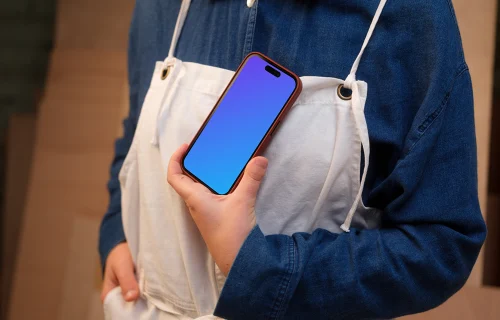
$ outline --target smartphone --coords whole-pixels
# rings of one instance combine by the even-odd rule
[[[237,186],[247,164],[252,158],[260,154],[269,142],[275,130],[295,101],[301,91],[302,85],[299,77],[261,53],[253,52],[246,56],[216,104],[192,141],[182,161],[182,167],[184,172],[193,179],[204,185],[216,194],[223,195],[231,193]]]

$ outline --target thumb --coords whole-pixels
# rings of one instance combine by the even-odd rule
[[[115,271],[116,277],[117,275],[118,282],[121,288],[122,294],[125,301],[134,301],[138,299],[139,295],[139,290],[137,281],[134,274],[134,270],[133,263],[125,264],[119,265]]]
[[[259,156],[253,159],[247,164],[243,177],[238,186],[236,191],[241,195],[255,199],[261,183],[265,175],[267,169],[268,163],[267,159]]]

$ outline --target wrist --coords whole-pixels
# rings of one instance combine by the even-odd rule
[[[217,265],[223,274],[227,276],[238,254],[246,239],[250,233],[253,228],[251,228],[246,232],[241,232],[229,238],[227,234],[223,234],[219,241],[217,240],[210,244],[211,245],[207,244],[209,250]]]

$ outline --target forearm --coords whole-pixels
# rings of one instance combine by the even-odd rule
[[[479,206],[477,192],[477,171],[472,94],[470,79],[467,69],[462,67],[458,72],[451,91],[444,95],[443,104],[430,106],[430,110],[417,119],[408,135],[409,151],[402,156],[391,173],[374,188],[371,195],[382,209],[382,224],[380,230],[352,230],[348,233],[334,234],[322,229],[315,230],[312,234],[298,233],[292,236],[278,235],[264,236],[258,227],[254,229],[243,245],[233,265],[221,295],[215,314],[228,319],[280,318],[329,318],[344,319],[389,318],[427,310],[445,301],[465,283],[474,264],[486,235],[486,229]]]
[[[216,310],[216,315],[229,319],[284,318],[303,315],[314,318],[327,318],[333,316],[339,319],[390,318],[431,309],[443,302],[464,284],[476,259],[484,239],[484,224],[472,225],[467,236],[448,226],[440,225],[409,225],[394,229],[372,230],[356,230],[338,235],[318,228],[312,235],[299,233],[292,236],[274,235],[265,237],[257,227],[253,230],[236,259]]]
[[[121,212],[108,212],[105,216],[101,224],[100,230],[99,249],[99,254],[100,254],[102,270],[104,270],[106,260],[108,256],[112,249],[122,242],[126,241],[125,235],[123,230],[123,226],[121,216]]]

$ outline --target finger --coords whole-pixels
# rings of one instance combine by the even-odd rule
[[[102,289],[100,299],[101,297],[101,302],[105,303],[104,302],[104,301],[109,292],[113,289],[118,286],[118,284],[107,277],[105,276],[103,283],[103,287]]]
[[[181,167],[182,156],[186,153],[188,146],[187,144],[183,144],[177,151],[175,151],[171,158],[168,166],[167,179],[169,183],[176,191],[181,197],[186,198],[189,194],[193,190],[195,183],[192,179],[184,174]]]
[[[261,183],[265,175],[267,168],[268,164],[268,160],[263,157],[256,157],[250,161],[247,165],[242,179],[235,192],[250,198],[255,199]]]
[[[139,289],[137,281],[134,274],[134,269],[132,261],[129,263],[123,263],[117,266],[115,270],[115,273],[122,291],[123,298],[127,301],[134,301],[138,299],[139,295]]]

